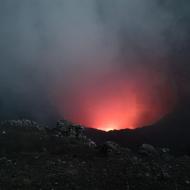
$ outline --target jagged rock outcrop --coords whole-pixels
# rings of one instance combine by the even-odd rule
[[[82,125],[74,124],[66,120],[61,120],[57,122],[56,128],[62,135],[67,137],[82,138],[84,136],[83,131],[84,131],[84,127]]]
[[[111,141],[107,141],[101,145],[98,146],[98,149],[101,154],[108,155],[113,153],[114,154],[116,153],[117,154],[121,152],[121,147],[116,143]]]
[[[0,150],[5,152],[10,151],[14,152],[21,151],[48,151],[56,153],[61,153],[66,151],[68,147],[76,148],[82,146],[87,146],[90,148],[96,148],[96,143],[90,139],[85,136],[84,133],[85,128],[81,125],[75,124],[66,120],[62,120],[58,121],[54,128],[50,128],[52,127],[43,126],[39,124],[34,121],[24,119],[22,120],[8,120],[0,122]]]
[[[48,128],[46,129],[49,135],[52,136],[56,137],[58,139],[63,139],[67,138],[72,140],[73,141],[74,139],[77,145],[77,142],[81,144],[86,145],[91,148],[95,148],[97,146],[96,143],[89,138],[84,134],[85,128],[84,126],[77,124],[75,124],[67,120],[59,120],[54,128]]]
[[[1,121],[0,124],[1,127],[10,127],[25,128],[36,128],[40,130],[43,129],[44,126],[41,125],[34,121],[26,119],[21,119],[23,120],[9,120]]]
[[[158,152],[155,147],[149,144],[142,144],[142,145],[139,149],[139,153],[145,155],[149,156],[150,155],[158,155]]]

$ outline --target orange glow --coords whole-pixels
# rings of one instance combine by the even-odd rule
[[[126,95],[126,97],[118,96],[117,96],[113,94],[113,97],[107,97],[98,103],[93,106],[93,109],[91,114],[94,119],[92,117],[92,126],[96,126],[96,128],[108,131],[109,130],[124,128],[127,126],[128,128],[132,128],[133,124],[134,125],[138,115],[138,111],[140,111],[140,105],[139,108],[136,102],[135,97],[130,97]],[[129,101],[126,101],[128,97]]]
[[[166,114],[171,111],[175,103],[175,94],[169,81],[161,79],[164,77],[156,73],[149,73],[148,76],[146,72],[141,74],[137,73],[135,76],[130,76],[126,79],[119,76],[109,78],[109,80],[105,80],[97,79],[92,81],[84,79],[80,84],[69,91],[67,96],[65,95],[65,91],[56,94],[56,106],[61,117],[68,119],[74,122],[83,124],[86,126],[95,128],[107,131],[126,128],[133,129],[147,125],[157,121]]]
[[[96,129],[107,131],[111,131],[114,130],[118,128],[118,126],[114,124],[106,124],[102,126]]]

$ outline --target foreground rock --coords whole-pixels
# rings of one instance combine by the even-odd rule
[[[139,153],[141,153],[143,155],[147,155],[148,156],[153,155],[151,156],[156,155],[158,155],[158,152],[155,147],[149,144],[142,144],[142,145],[139,149]]]
[[[62,136],[77,138],[81,139],[82,138],[84,137],[83,130],[84,132],[84,127],[81,125],[74,124],[66,120],[61,120],[59,121],[58,121],[55,129],[60,132]]]
[[[104,155],[117,154],[121,153],[121,147],[116,143],[111,141],[107,141],[103,144],[101,146],[100,144],[98,148],[100,153]]]
[[[84,135],[83,131],[86,129],[81,126],[73,124],[65,120],[59,121],[55,127],[51,128],[41,127],[38,123],[26,121],[9,121],[3,122],[0,128],[0,189],[10,190],[14,189],[59,190],[65,189],[82,190],[102,190],[106,189],[113,190],[178,190],[190,190],[190,159],[188,156],[176,157],[172,156],[167,148],[158,148],[145,144],[140,147],[138,151],[123,148],[114,142],[108,141],[102,145],[98,146]],[[99,154],[103,152],[105,154]]]

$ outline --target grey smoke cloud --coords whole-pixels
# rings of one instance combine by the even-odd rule
[[[151,81],[147,91],[151,92],[150,97],[156,95],[165,81],[173,81],[174,88],[179,89],[176,86],[180,80],[173,76],[173,68],[178,68],[179,63],[172,62],[173,52],[178,51],[184,48],[182,52],[186,51],[185,45],[188,38],[188,25],[184,20],[190,17],[188,12],[189,2],[170,1],[134,0],[35,0],[19,0],[15,1],[11,0],[0,0],[0,95],[0,112],[1,118],[18,117],[30,117],[41,120],[57,115],[57,97],[62,98],[61,106],[65,115],[79,114],[74,111],[72,107],[80,105],[77,101],[75,97],[88,90],[88,96],[93,100],[93,95],[89,91],[97,92],[96,97],[100,96],[111,88],[117,89],[118,83],[110,87],[115,81],[133,81],[136,85],[136,77],[140,80]],[[154,77],[155,73],[161,73],[162,78],[150,80]],[[187,66],[183,64],[182,75],[184,70]],[[82,94],[80,98],[85,98]]]

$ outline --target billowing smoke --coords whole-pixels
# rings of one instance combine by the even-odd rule
[[[56,118],[65,118],[93,127],[105,129],[120,128],[136,128],[156,121],[172,110],[188,92],[187,84],[189,76],[184,73],[190,71],[187,64],[188,60],[189,28],[188,23],[190,2],[151,0],[34,0],[0,0],[0,99],[0,119],[26,117],[43,121],[50,121]],[[184,76],[183,81],[180,79]]]

